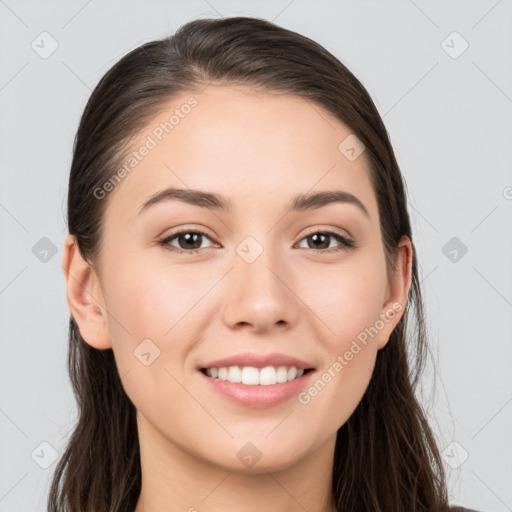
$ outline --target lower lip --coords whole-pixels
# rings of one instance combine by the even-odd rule
[[[248,407],[259,408],[266,408],[274,406],[287,400],[298,394],[308,383],[314,371],[311,370],[299,378],[283,383],[277,383],[273,385],[247,385],[240,383],[235,383],[210,377],[199,371],[200,375],[211,388],[237,404]]]

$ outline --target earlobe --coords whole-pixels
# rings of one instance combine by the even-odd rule
[[[408,298],[408,294],[411,286],[412,272],[413,246],[408,236],[403,235],[400,240],[398,245],[396,267],[395,271],[389,281],[387,289],[387,296],[381,312],[381,318],[384,325],[378,337],[378,341],[377,345],[379,350],[386,345],[392,332],[404,314]]]
[[[84,341],[95,348],[103,350],[112,347],[108,325],[108,316],[105,306],[100,283],[96,272],[92,266],[84,260],[79,250],[74,235],[68,234],[64,242],[62,266],[67,288],[67,300],[71,313],[77,324],[81,335]]]

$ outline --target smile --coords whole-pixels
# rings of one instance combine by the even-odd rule
[[[222,367],[202,368],[198,374],[211,392],[212,391],[231,402],[241,406],[255,408],[269,408],[285,402],[298,395],[308,384],[315,371],[311,369],[298,369],[294,367],[264,367],[262,368],[232,366],[228,367]]]
[[[239,366],[231,366],[227,367],[218,367],[201,369],[207,376],[224,381],[235,383],[241,383],[245,385],[253,386],[257,385],[266,386],[289,382],[301,377],[312,369],[298,369],[293,366],[289,367],[283,366],[276,367],[272,366],[267,366],[263,368],[259,368],[248,366],[241,367]]]

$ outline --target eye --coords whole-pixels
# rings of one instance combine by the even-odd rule
[[[158,244],[169,250],[181,253],[194,254],[198,253],[201,246],[202,238],[205,237],[211,240],[207,233],[200,230],[183,230],[174,233],[157,242]],[[177,238],[179,247],[175,247],[170,243]]]
[[[200,249],[205,248],[201,247],[203,238],[211,239],[207,233],[201,230],[192,230],[183,230],[173,233],[158,241],[158,245],[162,246],[166,249],[174,252],[192,255],[198,253]],[[333,231],[313,231],[303,238],[300,242],[310,239],[313,243],[308,245],[308,249],[317,253],[330,253],[340,251],[346,249],[353,249],[357,247],[356,242],[345,236]],[[338,247],[332,247],[330,243],[334,241],[339,243]],[[175,239],[178,243],[178,247],[172,244]],[[213,247],[214,244],[207,247]]]
[[[339,251],[345,249],[352,249],[357,247],[357,245],[353,240],[334,231],[313,231],[300,241],[311,239],[312,244],[308,243],[308,248],[314,252],[319,253],[329,253]],[[330,243],[334,241],[341,244],[333,250]]]

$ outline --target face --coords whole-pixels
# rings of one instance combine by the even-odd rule
[[[338,147],[352,132],[320,106],[290,95],[266,94],[243,88],[209,85],[202,93],[185,93],[171,101],[140,134],[132,146],[141,158],[102,200],[107,201],[102,246],[90,292],[101,305],[86,312],[68,298],[84,340],[99,349],[112,347],[125,390],[137,410],[140,429],[158,439],[161,450],[174,450],[231,470],[244,471],[244,455],[262,457],[252,471],[284,468],[308,457],[334,436],[356,408],[369,383],[377,355],[401,317],[409,284],[410,246],[405,242],[397,273],[387,278],[377,205],[364,152],[357,159],[348,159]],[[294,377],[293,366],[309,369],[303,375],[288,382],[254,385],[226,381],[208,376],[200,369],[237,366],[216,360],[240,356],[241,376],[246,383],[249,378],[289,379]],[[307,201],[303,198],[322,192],[344,192],[334,201]],[[175,191],[158,200],[157,194],[171,188],[189,193],[187,201]],[[192,195],[199,190],[219,197],[202,199]],[[171,130],[161,128],[178,108]],[[227,371],[229,380],[239,380],[237,369]],[[273,368],[254,372],[251,366]]]

